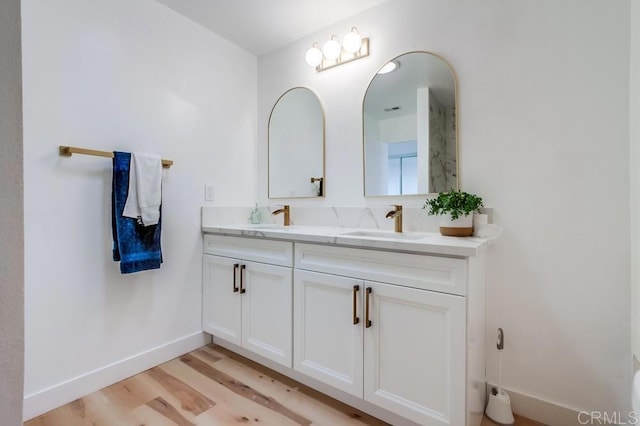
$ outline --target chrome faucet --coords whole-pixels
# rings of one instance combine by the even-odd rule
[[[389,211],[385,216],[387,219],[394,218],[395,223],[394,224],[394,228],[395,232],[402,232],[403,228],[402,223],[403,223],[402,216],[402,206],[400,205],[394,205],[394,210]]]
[[[272,215],[277,215],[281,213],[284,213],[284,226],[290,226],[290,206],[288,205],[284,205],[279,209],[272,212]]]

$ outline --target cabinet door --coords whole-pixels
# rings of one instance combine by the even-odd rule
[[[372,324],[364,330],[365,349],[364,354],[364,399],[423,425],[465,425],[465,301],[464,297],[379,283],[365,282],[365,295],[371,287],[369,298],[369,318]]]
[[[238,345],[241,345],[241,300],[239,291],[234,291],[234,287],[238,289],[239,269],[239,261],[219,256],[203,255],[203,330],[213,335]]]
[[[362,280],[306,271],[295,270],[294,275],[294,369],[323,382],[356,396],[362,397],[362,358],[363,342],[362,319]],[[358,323],[354,324],[354,296],[355,298],[355,314],[358,318]],[[358,286],[359,291],[354,291],[354,286]]]
[[[269,359],[291,368],[292,364],[292,268],[283,267],[251,262],[243,262],[242,271],[242,346]]]

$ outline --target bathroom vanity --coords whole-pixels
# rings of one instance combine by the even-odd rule
[[[452,238],[429,233],[404,233],[304,226],[241,225],[204,227],[203,282],[203,330],[213,336],[215,342],[358,408],[393,424],[448,425],[480,425],[485,401],[485,288],[486,254],[489,240],[478,238]]]

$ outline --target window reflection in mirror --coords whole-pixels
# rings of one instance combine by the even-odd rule
[[[388,193],[400,195],[405,194],[417,194],[417,140],[412,141],[389,143],[387,148],[388,158]]]
[[[288,198],[319,197],[325,195],[324,168],[324,113],[320,102],[315,93],[306,88],[296,87],[285,92],[274,105],[270,117],[268,131],[268,176],[269,198]]]
[[[457,157],[457,129],[456,80],[451,68],[441,57],[425,52],[413,52],[394,58],[391,62],[397,65],[392,72],[376,74],[370,83],[363,102],[363,135],[365,196],[380,196],[436,193],[458,188]]]

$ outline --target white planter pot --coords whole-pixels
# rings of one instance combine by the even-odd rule
[[[466,216],[460,216],[455,220],[451,220],[450,215],[446,215],[440,216],[440,220],[439,224],[440,228],[440,234],[447,236],[455,236],[462,237],[471,236],[473,233],[473,214],[469,214]]]

